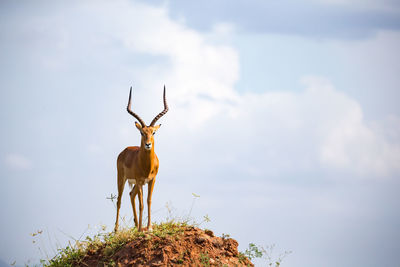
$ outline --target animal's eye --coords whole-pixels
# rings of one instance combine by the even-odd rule
[[[154,130],[153,134],[154,136],[156,132]]]

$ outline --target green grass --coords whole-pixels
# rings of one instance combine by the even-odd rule
[[[101,231],[92,237],[88,236],[83,240],[79,240],[68,244],[65,248],[59,249],[57,254],[53,258],[46,260],[40,260],[41,266],[49,267],[74,266],[79,265],[86,256],[100,251],[102,257],[99,261],[100,266],[116,266],[113,257],[124,245],[140,237],[151,238],[155,236],[160,238],[171,237],[180,238],[180,235],[184,233],[185,228],[193,225],[186,222],[182,222],[171,220],[171,221],[153,224],[153,232],[150,233],[138,232],[136,228],[122,227],[116,234],[115,232],[107,233],[104,225]],[[240,252],[238,256],[239,262],[243,263],[246,258],[252,260],[256,258],[263,258],[266,266],[275,267],[280,267],[284,257],[292,252],[286,251],[277,258],[271,256],[275,245],[269,246],[266,248],[250,243],[248,247],[244,252]],[[200,261],[203,266],[210,266],[210,260],[208,252],[200,253]],[[183,253],[177,263],[183,263]],[[222,238],[230,238],[229,234],[223,234]],[[153,246],[158,246],[158,243],[154,242]]]
[[[41,265],[48,267],[74,266],[80,263],[85,256],[96,251],[101,250],[103,256],[102,260],[105,266],[113,266],[115,265],[112,260],[113,255],[123,246],[139,237],[151,236],[152,235],[159,237],[173,236],[177,236],[183,233],[184,229],[187,225],[186,223],[170,221],[158,224],[153,224],[153,231],[150,235],[142,232],[138,232],[136,228],[122,228],[117,233],[113,232],[109,233],[99,233],[92,237],[87,236],[84,241],[76,241],[74,245],[70,242],[68,246],[62,249],[59,249],[57,255],[49,260],[41,260]]]
[[[203,216],[203,220],[198,223],[190,216],[195,202],[200,196],[193,193],[193,200],[188,215],[183,217],[178,217],[173,215],[173,209],[168,202],[166,206],[168,214],[165,222],[158,223],[154,223],[152,233],[137,232],[137,228],[128,227],[126,223],[117,233],[113,232],[106,232],[106,227],[102,226],[100,231],[92,237],[88,236],[83,240],[78,240],[70,241],[66,247],[57,249],[57,253],[53,258],[39,261],[41,265],[47,267],[75,266],[80,264],[85,257],[96,252],[102,255],[99,263],[103,266],[117,266],[112,258],[124,245],[140,237],[150,238],[154,236],[162,238],[170,236],[175,236],[176,240],[182,234],[187,226],[191,226],[200,227],[201,224],[210,222],[208,215]],[[244,261],[246,257],[251,260],[257,258],[265,258],[267,266],[274,267],[279,267],[284,257],[292,252],[286,251],[277,258],[272,256],[272,251],[275,245],[267,246],[266,248],[257,246],[252,243],[250,243],[248,248],[244,252],[240,252],[238,256],[240,262]],[[200,254],[202,266],[210,266],[210,259],[208,253],[207,252]],[[38,231],[30,235],[34,237],[42,234],[42,231]],[[230,238],[229,234],[222,234],[222,238],[226,239]],[[183,262],[183,253],[178,260],[178,264]],[[114,203],[115,196],[111,195],[109,199]],[[159,243],[154,243],[153,246],[157,247]]]
[[[204,267],[209,267],[210,265],[210,258],[207,251],[205,253],[201,253],[200,256],[200,261]]]

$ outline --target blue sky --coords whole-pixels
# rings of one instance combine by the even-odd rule
[[[116,192],[116,157],[126,146],[139,144],[140,136],[125,109],[129,87],[134,85],[133,108],[148,123],[162,108],[162,86],[166,85],[170,111],[159,121],[163,125],[157,134],[155,148],[160,160],[160,170],[155,188],[153,203],[154,221],[166,218],[165,203],[170,202],[178,214],[186,214],[190,208],[193,192],[202,196],[196,201],[192,214],[199,220],[207,213],[212,221],[205,226],[218,234],[228,233],[238,240],[243,251],[249,242],[264,245],[276,244],[276,255],[286,250],[294,251],[283,262],[283,266],[393,266],[399,262],[399,222],[400,127],[399,90],[400,5],[395,1],[374,1],[310,0],[293,3],[289,1],[205,1],[201,3],[182,1],[122,1],[109,2],[73,1],[1,2],[0,22],[0,117],[2,126],[0,146],[0,199],[1,229],[0,260],[21,264],[38,261],[41,255],[29,234],[40,229],[46,231],[40,246],[50,255],[56,244],[64,245],[69,235],[79,237],[86,228],[106,224],[111,231],[116,209],[106,197]],[[127,189],[123,198],[122,215],[132,217]]]

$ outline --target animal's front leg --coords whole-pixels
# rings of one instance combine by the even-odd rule
[[[144,205],[143,202],[143,189],[141,184],[139,187],[138,185],[138,189],[139,205],[139,226],[138,231],[141,232],[142,230],[142,218]]]
[[[131,191],[130,194],[132,207],[133,209],[134,219],[135,227],[138,227],[138,220],[136,210],[135,198],[139,191],[138,190],[138,186],[135,185]]]
[[[152,193],[154,188],[155,180],[155,176],[150,182],[149,180],[148,187],[148,195],[147,199],[148,209],[148,220],[147,229],[150,233],[152,231],[151,216],[151,205]]]

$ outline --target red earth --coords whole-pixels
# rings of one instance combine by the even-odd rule
[[[108,257],[107,263],[102,262],[104,255],[102,255],[102,250],[92,251],[87,254],[77,266],[178,266],[254,266],[248,258],[238,252],[238,242],[232,238],[218,237],[214,236],[213,232],[209,230],[204,230],[191,226],[185,226],[183,233],[170,236],[159,237],[149,233],[126,244],[122,247],[110,258]]]

